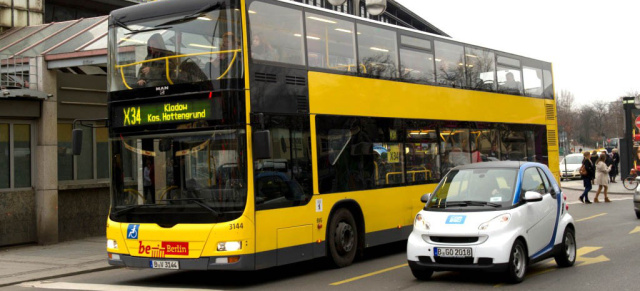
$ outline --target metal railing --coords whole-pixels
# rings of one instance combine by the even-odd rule
[[[0,55],[0,89],[4,90],[19,89],[25,89],[38,90],[37,73],[37,62],[36,58],[11,55]]]

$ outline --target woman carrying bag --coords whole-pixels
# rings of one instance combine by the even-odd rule
[[[611,165],[607,166],[605,160],[606,162],[606,154],[601,154],[596,163],[596,171],[595,182],[599,187],[596,193],[594,200],[595,203],[599,203],[598,197],[603,187],[604,191],[605,202],[610,202],[607,195],[609,179],[608,173],[611,171]]]
[[[592,155],[587,151],[583,152],[584,157],[582,162],[582,166],[580,170],[581,178],[582,178],[585,189],[583,193],[579,198],[582,203],[591,204],[588,197],[588,193],[592,188],[592,181],[595,176],[595,168],[593,164],[590,159]]]

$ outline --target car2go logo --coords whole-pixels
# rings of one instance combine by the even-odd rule
[[[139,245],[138,254],[144,254],[149,255],[152,257],[163,258],[167,255],[189,256],[189,247],[188,242],[161,242],[161,244],[154,247],[150,245],[146,245],[141,241],[139,241]]]
[[[446,224],[464,224],[466,217],[465,215],[450,215],[447,217]]]

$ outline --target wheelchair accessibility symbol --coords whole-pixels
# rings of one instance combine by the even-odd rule
[[[131,224],[128,226],[127,233],[127,239],[138,239],[139,224]]]

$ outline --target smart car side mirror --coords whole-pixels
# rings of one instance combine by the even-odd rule
[[[429,202],[431,197],[431,193],[427,193],[423,195],[422,194],[421,201],[421,202],[425,203]]]
[[[532,191],[527,191],[526,193],[525,191],[524,201],[529,202],[535,202],[542,201],[543,199],[542,195],[540,193]]]

